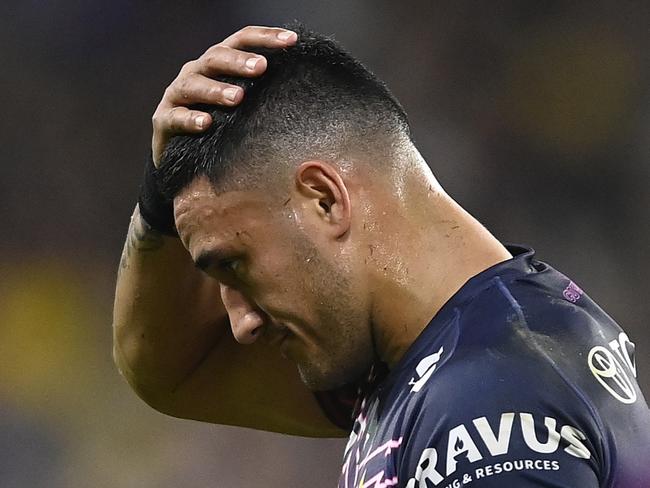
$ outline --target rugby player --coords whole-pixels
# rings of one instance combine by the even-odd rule
[[[504,246],[444,191],[412,142],[408,121],[399,103],[376,77],[332,41],[309,31],[248,26],[207,50],[200,58],[185,64],[164,95],[153,117],[152,156],[128,233],[117,282],[114,316],[114,356],[119,369],[137,393],[152,407],[173,416],[289,434],[318,437],[348,436],[339,487],[650,487],[650,412],[636,380],[633,343],[623,330],[571,280],[537,258],[529,247]]]

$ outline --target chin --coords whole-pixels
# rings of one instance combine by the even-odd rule
[[[312,371],[307,372],[299,367],[298,370],[302,381],[309,390],[314,391],[324,391],[336,389],[344,385],[345,382],[338,381],[332,378],[312,374]]]
[[[363,375],[367,372],[369,367],[340,367],[320,368],[313,364],[311,365],[298,365],[298,370],[302,381],[310,391],[325,391],[337,389],[358,380]]]

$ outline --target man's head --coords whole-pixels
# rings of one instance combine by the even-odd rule
[[[224,81],[244,87],[244,101],[236,107],[200,106],[196,108],[211,114],[214,122],[205,133],[175,137],[168,145],[161,162],[164,191],[172,198],[198,175],[207,175],[216,189],[263,188],[268,191],[283,185],[269,185],[271,180],[284,179],[285,185],[297,163],[311,159],[343,163],[347,159],[362,156],[368,158],[370,152],[384,157],[371,163],[377,166],[390,163],[389,157],[395,146],[411,136],[406,115],[398,102],[381,82],[358,61],[344,51],[332,40],[298,27],[298,41],[293,47],[280,50],[256,50],[267,58],[267,70],[260,78],[219,78]]]
[[[214,123],[205,134],[175,137],[169,144],[161,164],[163,189],[174,201],[177,230],[197,265],[220,281],[222,296],[237,340],[246,344],[262,336],[279,345],[285,354],[296,363],[306,384],[315,389],[332,388],[359,377],[375,359],[370,294],[365,257],[370,252],[363,233],[374,224],[369,220],[378,194],[370,195],[371,181],[386,181],[389,195],[393,176],[401,171],[396,165],[411,144],[408,123],[402,108],[381,82],[332,41],[300,29],[297,45],[282,51],[263,52],[269,64],[262,78],[228,81],[244,87],[245,100],[235,108],[201,107],[211,113]]]

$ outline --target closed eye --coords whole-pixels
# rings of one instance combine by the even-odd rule
[[[225,250],[217,249],[218,250],[202,251],[194,261],[195,266],[202,271],[220,282],[229,284],[231,286],[241,286],[245,280],[242,263],[243,258],[229,253],[227,255]]]
[[[234,258],[230,259],[223,259],[218,262],[219,269],[228,272],[232,272],[236,273],[238,268],[240,265],[240,259]]]
[[[238,265],[239,258],[235,258],[230,256],[226,256],[224,252],[218,250],[202,251],[194,261],[195,266],[203,271],[207,272],[213,267],[220,271],[234,271]]]

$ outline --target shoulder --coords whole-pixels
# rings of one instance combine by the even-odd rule
[[[414,479],[412,486],[457,486],[481,480],[476,486],[528,486],[520,476],[541,479],[556,486],[600,486],[599,481],[607,476],[602,467],[603,454],[601,432],[592,410],[571,392],[563,382],[556,380],[553,370],[539,357],[519,351],[513,354],[508,347],[483,348],[471,354],[461,346],[429,379],[419,392],[411,392],[409,400],[408,445],[401,460],[402,478]]]
[[[406,451],[402,466],[412,479],[424,479],[423,465],[429,466],[427,473],[440,483],[462,482],[464,474],[470,479],[495,479],[496,485],[480,484],[476,486],[499,486],[504,482],[527,486],[518,476],[538,477],[547,481],[559,480],[557,486],[596,486],[613,476],[612,472],[632,469],[622,466],[621,458],[638,458],[624,443],[635,445],[638,452],[644,451],[643,436],[648,436],[648,413],[645,401],[632,375],[633,364],[631,344],[622,330],[579,289],[575,289],[555,276],[551,279],[509,283],[498,280],[457,317],[454,347],[442,351],[435,370],[417,392],[411,391],[407,400],[411,451]],[[630,432],[630,419],[645,433],[640,435]],[[616,395],[635,403],[630,409]],[[567,287],[574,295],[563,296]]]

